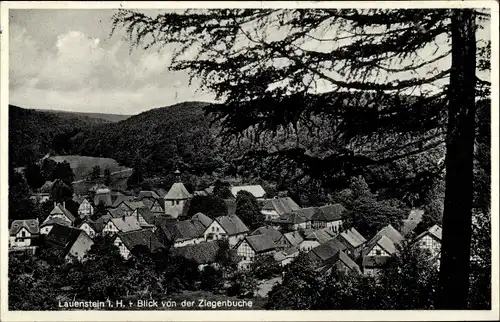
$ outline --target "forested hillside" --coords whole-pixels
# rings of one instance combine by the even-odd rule
[[[13,105],[9,105],[9,161],[12,167],[18,167],[25,166],[31,160],[39,159],[49,152],[53,152],[57,154],[67,154],[70,150],[69,139],[84,129],[93,128],[97,125],[107,123],[105,120],[76,115],[69,113],[58,114],[26,109]]]
[[[54,111],[43,111],[44,113],[48,113],[63,116],[67,116],[71,117],[80,116],[102,120],[110,122],[118,122],[127,119],[133,115],[114,114],[102,113],[75,112],[61,111],[56,110]]]

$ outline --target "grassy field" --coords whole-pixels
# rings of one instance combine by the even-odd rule
[[[92,167],[96,165],[100,166],[102,172],[105,168],[109,168],[112,174],[116,172],[125,173],[128,171],[132,171],[129,168],[119,165],[117,161],[113,159],[109,158],[104,158],[84,156],[74,155],[66,155],[64,156],[52,156],[51,159],[57,162],[61,162],[65,161],[69,162],[70,166],[75,174],[75,181],[81,180],[85,178],[91,173]]]

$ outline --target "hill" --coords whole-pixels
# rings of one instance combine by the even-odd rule
[[[115,114],[97,113],[75,112],[64,111],[54,110],[49,111],[47,110],[36,110],[44,113],[53,114],[61,116],[65,116],[72,117],[79,116],[91,118],[99,120],[102,120],[107,122],[114,123],[130,118],[132,115]]]
[[[132,169],[122,166],[120,166],[116,160],[109,158],[104,158],[84,156],[74,155],[66,155],[62,156],[52,156],[49,158],[57,162],[62,162],[67,161],[72,169],[75,176],[75,181],[78,181],[88,177],[90,174],[93,166],[98,165],[101,170],[101,176],[104,169],[109,168],[112,175],[123,173],[130,173]]]
[[[72,148],[69,145],[69,139],[81,131],[93,128],[108,122],[104,120],[81,115],[49,113],[31,109],[26,109],[13,105],[9,105],[9,162],[12,167],[20,167],[26,165],[29,160],[36,160],[50,152],[65,154]]]

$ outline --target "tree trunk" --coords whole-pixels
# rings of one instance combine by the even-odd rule
[[[451,26],[452,48],[452,70],[450,76],[447,140],[446,145],[446,174],[445,181],[446,185],[444,206],[440,274],[440,290],[437,305],[439,309],[466,309],[468,300],[471,233],[472,203],[473,199],[473,162],[475,127],[476,44],[475,33],[476,28],[473,10],[453,10]]]

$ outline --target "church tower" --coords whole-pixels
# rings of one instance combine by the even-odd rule
[[[176,182],[172,186],[164,198],[165,214],[173,218],[178,218],[183,213],[184,209],[187,205],[188,201],[193,197],[187,190],[183,184],[180,179],[180,172],[181,171],[177,170],[173,173],[176,175]]]

